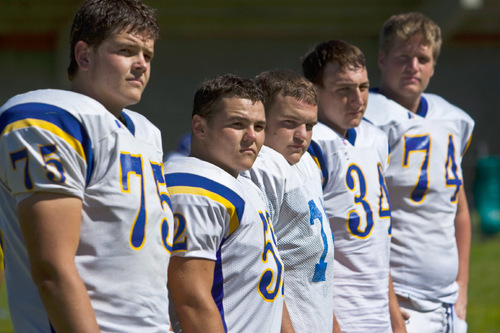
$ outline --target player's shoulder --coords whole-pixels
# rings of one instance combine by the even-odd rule
[[[204,177],[222,183],[236,183],[236,178],[232,176],[226,171],[216,165],[198,158],[189,156],[181,156],[165,162],[165,174],[173,174],[177,175],[181,174],[185,174]]]
[[[102,104],[87,96],[77,93],[69,91],[52,89],[45,89],[32,91],[12,97],[0,108],[0,121],[2,128],[20,121],[29,123],[32,126],[41,127],[47,129],[55,129],[60,128],[64,131],[78,137],[87,135],[94,139],[106,136],[111,132],[117,131],[121,126],[118,121]]]
[[[158,127],[157,127],[143,115],[137,112],[125,108],[122,112],[123,117],[125,120],[127,127],[133,135],[137,138],[150,143],[154,145],[162,151],[162,145],[161,132]]]
[[[122,113],[127,120],[129,120],[129,119],[133,122],[136,127],[139,125],[144,127],[148,130],[150,130],[159,131],[159,130],[156,125],[153,124],[148,118],[141,114],[135,111],[128,109],[123,109]]]
[[[316,142],[325,141],[338,141],[340,137],[338,133],[336,132],[331,128],[325,124],[321,122],[319,122],[314,126],[313,131],[313,138]]]
[[[263,145],[258,155],[258,156],[253,165],[252,168],[257,168],[266,170],[270,171],[273,170],[278,172],[285,171],[289,169],[289,164],[282,154],[267,146]]]
[[[250,201],[261,206],[265,207],[267,200],[266,196],[262,189],[257,186],[253,180],[244,176],[240,175],[237,180],[241,185],[241,189],[243,190],[244,196],[245,201]]]
[[[317,158],[316,161],[311,155],[309,151],[306,151],[298,162],[292,166],[294,173],[299,179],[303,181],[315,177],[319,177],[320,184],[322,180],[321,167],[317,162]]]
[[[60,109],[73,114],[99,114],[102,112],[107,111],[102,104],[91,98],[82,94],[77,93],[70,91],[54,89],[40,89],[16,95],[8,100],[0,109],[2,112],[14,108],[20,108],[41,109],[39,110],[50,112],[50,108],[55,109]]]
[[[286,159],[280,153],[269,147],[264,145],[261,149],[251,169],[241,172],[242,177],[251,179],[255,182],[269,182],[271,178],[275,180],[271,181],[276,185],[284,183],[290,172],[290,166]]]
[[[194,157],[179,157],[168,161],[165,165],[165,180],[172,204],[174,210],[181,206],[196,206],[196,209],[204,209],[208,207],[233,208],[238,212],[238,216],[241,216],[245,206],[245,199],[246,195],[245,188],[237,179],[222,169],[210,163]]]
[[[365,141],[370,141],[370,137],[372,141],[381,140],[385,142],[387,141],[387,137],[386,133],[372,123],[372,122],[365,118],[363,118],[359,126],[355,128],[356,134],[357,132],[358,139]]]
[[[344,138],[337,132],[326,124],[320,122],[314,126],[311,144],[308,151],[310,152],[313,157],[318,157],[322,154],[331,154],[344,145]]]
[[[364,116],[368,120],[376,126],[388,126],[396,124],[400,122],[406,121],[415,117],[411,112],[396,102],[386,97],[376,89],[370,90],[367,107]]]
[[[472,118],[467,112],[438,95],[431,93],[422,93],[422,104],[423,112],[428,112],[432,118],[443,118],[450,119],[459,120],[463,121],[467,123],[474,124],[474,120]]]

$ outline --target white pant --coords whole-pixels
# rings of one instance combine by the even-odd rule
[[[399,298],[399,306],[411,316],[406,322],[407,333],[467,333],[467,325],[466,321],[459,318],[456,313],[453,305],[441,303],[437,303],[437,309],[427,311],[423,311],[417,308],[411,300],[402,300]]]

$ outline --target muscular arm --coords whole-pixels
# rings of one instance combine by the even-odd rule
[[[220,314],[211,294],[215,262],[211,260],[203,259],[175,257],[174,255],[170,260],[168,278],[169,291],[173,301],[174,307],[183,331],[187,333],[194,332],[225,332]]]
[[[81,279],[75,265],[75,255],[79,242],[82,208],[82,203],[80,199],[56,194],[44,193],[37,193],[20,202],[18,206],[18,214],[29,257],[32,277],[37,288],[52,325],[59,332],[98,332],[99,330],[86,288]]]
[[[457,278],[457,282],[459,286],[459,295],[455,307],[457,314],[461,319],[466,319],[467,295],[469,272],[469,262],[471,242],[471,222],[465,191],[462,185],[458,195],[457,210],[455,221],[455,236],[458,250],[459,268]]]

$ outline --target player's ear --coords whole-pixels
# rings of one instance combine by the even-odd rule
[[[201,115],[195,114],[192,119],[192,129],[193,135],[194,135],[198,138],[203,139],[205,136],[207,124],[207,122],[206,118],[199,116]]]
[[[378,56],[378,66],[381,71],[385,65],[386,55],[383,51],[379,51]]]
[[[91,49],[87,43],[81,40],[76,43],[76,44],[74,48],[74,56],[80,70],[85,71],[89,69],[90,67],[91,62],[90,57]]]

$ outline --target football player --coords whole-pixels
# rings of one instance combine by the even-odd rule
[[[195,93],[192,120],[192,135],[190,156],[173,158],[166,163],[166,177],[176,224],[172,258],[169,269],[169,286],[178,323],[173,319],[175,330],[194,332],[279,332],[281,328],[283,305],[283,267],[276,244],[276,240],[263,194],[250,180],[239,176],[240,172],[251,168],[264,142],[265,117],[262,92],[252,80],[228,74],[204,82]]]
[[[333,239],[331,229],[323,207],[322,176],[318,166],[307,151],[312,137],[312,130],[317,122],[317,100],[313,85],[299,74],[289,70],[274,70],[259,74],[255,79],[265,94],[266,128],[265,145],[252,168],[244,174],[253,180],[264,192],[268,198],[274,230],[278,239],[278,248],[285,267],[285,295],[286,307],[295,332],[333,332]]]
[[[68,70],[72,90],[37,90],[13,97],[0,108],[0,225],[5,253],[5,273],[11,317],[16,332],[97,332],[156,332],[169,330],[167,272],[173,235],[173,218],[168,202],[162,168],[161,132],[142,115],[123,108],[138,102],[148,82],[155,43],[159,33],[155,12],[138,0],[97,1],[91,0],[84,2],[76,13],[71,30],[71,58]]]
[[[439,25],[420,13],[408,13],[391,16],[381,28],[378,63],[381,73],[380,87],[371,93],[366,117],[388,133],[391,150],[391,163],[386,174],[392,207],[393,233],[391,252],[391,269],[399,302],[407,317],[407,328],[409,332],[465,332],[469,257],[471,232],[470,218],[464,189],[461,162],[471,138],[474,122],[465,112],[437,95],[424,92],[434,72],[442,41]]]
[[[310,147],[312,153],[321,163],[324,175],[324,193],[325,207],[335,239],[334,294],[333,298],[335,315],[342,332],[392,332],[389,308],[389,286],[390,208],[384,174],[388,161],[388,145],[386,135],[379,129],[363,120],[368,98],[369,83],[364,55],[357,47],[344,41],[334,40],[320,43],[303,58],[302,65],[304,76],[314,84],[318,97],[318,117],[320,122],[313,130],[313,142]]]

